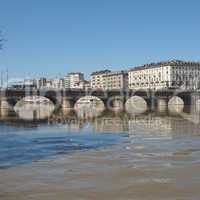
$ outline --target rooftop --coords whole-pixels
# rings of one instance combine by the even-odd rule
[[[71,72],[66,75],[77,75],[75,74],[83,75],[83,73],[79,72]]]
[[[111,76],[120,75],[124,75],[128,74],[128,71],[122,70],[120,71],[116,71],[110,72],[102,76],[105,76],[103,77]]]
[[[159,67],[170,66],[196,66],[198,66],[196,65],[200,66],[200,62],[189,61],[175,60],[171,60],[169,61],[164,61],[156,63],[145,64],[145,65],[135,67],[130,69],[130,71],[134,71],[153,68]]]
[[[90,81],[84,80],[80,80],[82,81],[79,81],[75,84],[81,84],[82,83],[86,84],[90,84]]]
[[[106,69],[107,70],[96,71],[91,74],[91,75],[95,75],[106,74],[112,72],[110,70]]]

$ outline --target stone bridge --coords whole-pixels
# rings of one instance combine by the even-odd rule
[[[103,101],[105,106],[114,108],[119,107],[124,108],[125,103],[133,96],[138,96],[142,98],[147,104],[149,110],[163,109],[163,110],[167,109],[168,105],[171,104],[181,103],[182,101],[183,106],[189,106],[193,104],[199,103],[200,92],[177,90],[161,90],[157,91],[147,90],[110,90],[106,91],[98,90],[90,90],[86,91],[80,90],[57,90],[47,89],[41,90],[29,89],[21,90],[9,89],[1,90],[0,95],[0,104],[1,108],[13,107],[19,101],[25,97],[30,96],[40,96],[45,97],[52,101],[58,109],[59,107],[66,108],[74,108],[75,103],[81,98],[87,96],[93,96],[97,97]],[[175,102],[171,100],[176,99]]]

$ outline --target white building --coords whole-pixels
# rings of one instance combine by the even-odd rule
[[[130,70],[128,74],[129,86],[130,89],[153,89],[158,90],[156,89],[171,88],[191,89],[195,89],[199,88],[200,72],[200,62],[188,62],[176,60],[172,60],[172,61],[163,62],[147,64],[139,67],[136,67]]]
[[[46,88],[52,88],[53,86],[53,80],[49,79],[46,81]]]
[[[24,79],[24,86],[27,87],[36,87],[37,85],[36,80],[34,79]]]
[[[64,78],[64,87],[67,88],[72,88],[70,89],[76,88],[77,83],[84,80],[84,74],[79,72],[74,72],[76,73],[68,73]]]
[[[10,83],[9,86],[11,88],[19,89],[32,88],[37,88],[37,81],[34,79],[26,79],[22,80],[16,81]]]
[[[56,89],[60,89],[64,88],[64,79],[56,78],[57,79],[53,79],[52,82],[52,88]]]
[[[64,88],[70,88],[70,75],[69,77],[68,75],[64,77]]]
[[[37,79],[37,88],[40,89],[41,88],[45,88],[46,86],[47,79],[44,77]]]

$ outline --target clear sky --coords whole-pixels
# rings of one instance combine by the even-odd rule
[[[171,59],[200,60],[200,0],[0,0],[0,27],[6,40],[3,51],[0,52],[0,70],[8,68],[11,77],[17,77],[30,76],[30,77],[63,75],[72,71],[82,71],[87,75],[93,71],[108,68],[113,70],[128,69],[133,66],[151,62]]]

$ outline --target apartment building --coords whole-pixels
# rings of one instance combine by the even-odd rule
[[[97,71],[92,73],[90,77],[91,81],[91,88],[94,89],[102,89],[102,90],[104,89],[104,85],[103,76],[111,72],[110,70],[104,70],[100,71]]]
[[[85,80],[81,80],[83,81],[80,81],[75,84],[75,88],[78,89],[85,90],[89,90],[90,88],[90,81]]]
[[[55,78],[57,79],[53,79],[52,82],[52,88],[56,89],[60,89],[64,88],[64,79],[60,78]]]
[[[105,70],[101,71],[93,72],[91,75],[91,88],[96,89],[108,90],[117,89],[124,89],[128,88],[128,72],[126,71],[115,71],[113,72],[109,70]]]
[[[127,89],[128,87],[128,72],[126,71],[113,71],[115,72],[110,72],[106,74],[103,75],[103,87],[105,90],[122,89]]]
[[[148,64],[141,66],[132,68],[129,72],[128,75],[129,88],[132,89],[155,89],[153,90],[168,88],[194,89],[198,89],[199,87],[200,73],[200,62],[188,62],[178,60],[174,60],[170,61]]]
[[[44,77],[37,79],[37,88],[40,89],[41,88],[45,88],[46,86],[47,79]]]
[[[46,88],[52,88],[53,86],[53,80],[52,79],[48,79],[46,82]]]
[[[64,87],[67,88],[76,88],[77,83],[84,80],[84,74],[79,72],[75,72],[71,73],[68,73],[64,78]]]

